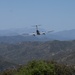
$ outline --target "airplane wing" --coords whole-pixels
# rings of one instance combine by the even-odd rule
[[[24,34],[20,34],[20,36],[35,36],[37,34],[35,33],[22,33]]]
[[[50,33],[54,31],[55,30],[51,30],[51,31],[46,32],[49,33]]]
[[[46,35],[45,34],[53,32],[55,30],[50,30],[52,31],[43,32],[39,33],[42,35]]]

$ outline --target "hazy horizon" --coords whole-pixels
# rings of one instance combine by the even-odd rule
[[[26,28],[30,28],[34,25],[39,24],[43,25],[40,27],[47,30],[52,30],[59,31],[68,30],[75,29],[75,20],[74,22],[75,16],[75,0],[62,0],[64,1],[56,0],[40,0],[42,1],[38,0],[37,1],[33,0],[32,1],[30,0],[12,0],[14,1],[8,0],[0,0],[0,30],[7,29],[23,28],[28,27]]]

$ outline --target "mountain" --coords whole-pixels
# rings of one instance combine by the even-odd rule
[[[75,38],[75,29],[71,29],[73,30],[66,30],[54,33],[53,35],[56,36],[54,39],[56,38],[58,40],[74,40]],[[57,38],[57,36],[58,36],[58,37]]]
[[[0,36],[15,36],[25,33],[35,32],[34,31],[33,27],[32,29],[30,28],[25,27],[27,28],[17,28],[13,29],[12,27],[12,29],[8,29],[0,30]]]
[[[22,42],[15,44],[5,44],[1,43],[0,46],[0,54],[1,56],[5,56],[7,58],[13,63],[20,64],[24,64],[32,60],[36,60],[35,59],[39,60],[43,59],[41,60],[54,60],[58,62],[68,64],[73,64],[71,65],[75,64],[75,41],[60,41],[54,40],[56,41],[41,42],[24,42],[20,43]]]
[[[16,29],[6,30],[0,30],[0,42],[9,43],[16,43],[26,41],[44,41],[57,40],[65,41],[66,40],[74,40],[75,38],[75,29],[70,30],[66,30],[57,32],[50,33],[45,35],[35,36],[23,36],[19,34],[25,33],[29,33],[34,32],[33,30],[35,29],[21,28],[20,29]],[[28,29],[28,30],[27,31],[27,29]]]
[[[14,36],[18,35],[18,33],[14,31],[8,30],[0,30],[0,36]]]
[[[24,36],[18,35],[16,36],[0,36],[0,43],[15,43],[27,41],[47,41],[50,40],[46,37],[41,35],[42,36]]]

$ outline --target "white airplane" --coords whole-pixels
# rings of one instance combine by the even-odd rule
[[[41,26],[39,25],[35,25],[36,29],[36,32],[30,33],[26,33],[22,34],[22,36],[29,35],[34,35],[32,36],[41,35],[46,35],[44,34],[48,33],[55,31],[53,30],[46,32],[40,32],[38,28],[38,26]]]

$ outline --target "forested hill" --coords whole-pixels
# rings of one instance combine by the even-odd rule
[[[61,64],[51,61],[44,61],[40,60],[42,61],[33,61],[27,64],[28,65],[23,65],[18,68],[14,69],[9,69],[5,71],[0,73],[0,75],[75,75],[75,68],[72,66],[68,66]]]
[[[0,46],[0,55],[4,57],[8,58],[7,61],[11,60],[10,61],[13,63],[22,64],[28,63],[27,62],[35,59],[37,60],[39,59],[50,60],[54,60],[61,63],[63,63],[67,64],[65,63],[70,64],[75,64],[75,41],[62,41],[54,40],[56,41],[41,42],[23,42],[15,44],[5,44],[1,43]]]

